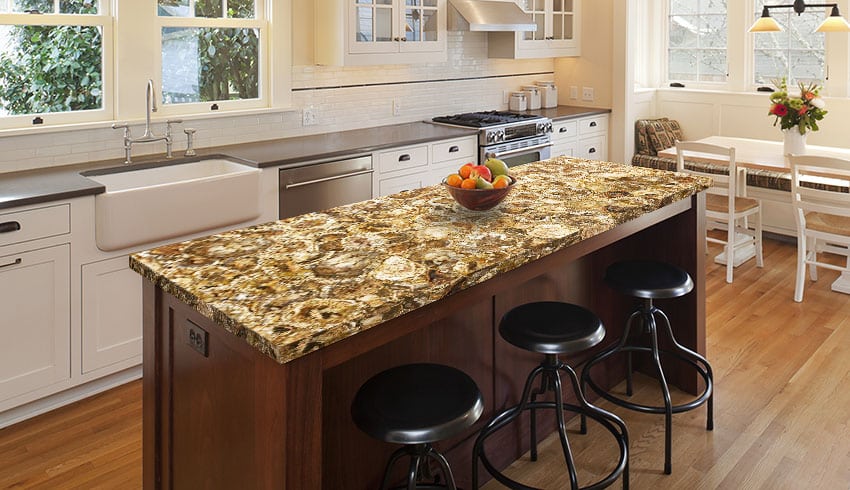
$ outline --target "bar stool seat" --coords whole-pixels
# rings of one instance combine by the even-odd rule
[[[479,458],[485,469],[498,481],[511,489],[528,489],[532,488],[507,477],[499,472],[488,459],[484,445],[487,438],[521,415],[526,410],[530,411],[531,461],[537,460],[536,410],[541,409],[554,409],[557,421],[559,438],[570,478],[570,488],[574,490],[604,488],[612,484],[623,474],[623,487],[628,489],[628,434],[625,424],[615,415],[591,405],[585,398],[579,388],[579,380],[574,370],[567,364],[558,359],[558,355],[570,355],[589,349],[603,340],[606,331],[600,319],[587,309],[576,305],[560,302],[536,302],[517,306],[504,315],[499,326],[500,335],[508,342],[522,349],[544,355],[544,360],[528,375],[519,404],[506,409],[494,417],[480,432],[475,444],[473,455],[473,488],[478,488],[478,464]],[[575,466],[566,433],[564,411],[571,411],[593,419],[608,430],[615,438],[620,451],[620,457],[613,470],[605,477],[590,485],[579,487]],[[567,404],[563,400],[560,372],[567,373],[571,381],[578,405]],[[554,401],[537,401],[538,397],[552,392]],[[540,385],[532,391],[532,385],[539,376]]]
[[[351,408],[352,419],[361,430],[375,439],[405,445],[392,454],[386,468],[381,488],[387,488],[393,465],[403,456],[409,456],[411,461],[408,472],[408,481],[404,488],[456,488],[450,467],[444,457],[432,447],[431,443],[457,436],[474,424],[483,412],[483,397],[475,382],[465,373],[452,367],[436,364],[422,363],[398,366],[379,373],[365,382],[355,395]],[[443,475],[444,483],[440,483],[438,477],[432,477],[429,460],[437,461]],[[434,479],[421,485],[422,480]]]
[[[644,300],[628,318],[622,338],[618,342],[594,356],[584,367],[581,378],[582,388],[588,386],[605,399],[619,406],[644,413],[665,414],[665,457],[664,472],[668,474],[672,473],[672,414],[688,411],[707,403],[707,430],[713,430],[713,376],[710,363],[702,356],[676,342],[668,316],[653,304],[653,299],[667,299],[681,297],[691,292],[694,284],[689,274],[680,268],[664,262],[645,260],[631,260],[614,263],[607,268],[604,280],[612,288],[626,295]],[[632,356],[633,352],[650,353],[664,399],[664,405],[647,405],[630,402],[605,390],[592,380],[591,371],[593,367],[616,354],[623,353],[627,354],[626,381],[626,396],[633,395],[632,371]],[[671,355],[692,366],[705,382],[705,390],[698,396],[689,402],[673,405],[661,362],[661,354]],[[636,320],[650,340],[650,347],[628,343],[631,329]],[[659,349],[656,318],[660,319],[672,347],[668,350]]]

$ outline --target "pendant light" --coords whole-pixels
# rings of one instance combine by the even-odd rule
[[[781,26],[770,15],[770,9],[785,8],[791,8],[799,15],[803,13],[807,7],[831,7],[831,14],[817,27],[816,32],[850,32],[850,23],[840,15],[839,9],[837,3],[820,4],[807,4],[802,0],[796,0],[791,4],[769,5],[764,5],[761,17],[750,27],[749,32],[778,32],[782,30]]]

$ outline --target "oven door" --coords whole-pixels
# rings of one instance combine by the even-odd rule
[[[548,159],[551,157],[551,152],[552,142],[547,138],[536,141],[530,145],[517,147],[511,144],[499,145],[493,145],[482,148],[479,156],[482,163],[489,157],[497,158],[504,161],[508,167],[512,167],[516,166]]]

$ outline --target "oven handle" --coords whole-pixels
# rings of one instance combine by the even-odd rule
[[[518,149],[502,152],[490,152],[486,155],[491,155],[495,158],[500,158],[505,156],[509,156],[520,153],[524,153],[532,151],[554,146],[552,142]]]
[[[289,189],[320,183],[336,180],[344,178],[357,176],[362,175],[371,174],[375,171],[371,169],[356,172],[337,175],[332,176],[308,181],[298,182],[290,184],[286,184],[283,188],[284,190]]]

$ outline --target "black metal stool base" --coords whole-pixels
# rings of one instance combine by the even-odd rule
[[[664,312],[654,306],[651,299],[647,298],[644,303],[630,316],[620,342],[608,348],[592,358],[584,367],[581,378],[582,390],[588,385],[603,398],[619,406],[644,413],[665,414],[665,454],[664,473],[672,474],[672,414],[692,410],[707,403],[707,415],[706,430],[713,430],[713,375],[710,364],[703,356],[681,345],[675,340],[669,320]],[[664,406],[641,405],[613,395],[594,382],[590,375],[591,368],[615,354],[625,353],[627,355],[626,392],[627,396],[633,395],[632,370],[632,352],[645,352],[651,355],[663,396]],[[705,390],[692,401],[673,406],[660,358],[661,353],[671,355],[691,365],[705,382]],[[629,335],[633,322],[639,318],[650,339],[651,347],[628,345]],[[673,346],[672,350],[659,350],[655,316],[662,318],[665,331]],[[586,430],[584,415],[582,417],[582,433]]]
[[[403,457],[407,455],[410,459],[408,471],[407,484],[396,489],[418,490],[431,489],[447,489],[456,490],[453,474],[444,456],[437,451],[429,444],[418,444],[414,445],[405,445],[394,452],[391,456],[386,467],[381,488],[383,490],[387,489],[393,468],[396,462]],[[439,475],[432,475],[429,460],[436,461],[442,474],[443,484]]]
[[[622,420],[615,415],[592,405],[586,400],[579,388],[579,380],[575,372],[570,366],[560,362],[555,354],[547,354],[544,362],[533,370],[527,378],[520,403],[503,411],[492,419],[482,430],[476,440],[473,453],[473,489],[477,489],[479,484],[478,471],[478,462],[479,458],[489,474],[502,484],[512,489],[529,490],[535,489],[507,477],[497,470],[488,459],[483,445],[487,438],[520,416],[523,411],[529,410],[531,417],[531,460],[537,460],[536,409],[555,409],[558,428],[558,433],[565,460],[569,473],[571,490],[586,490],[607,488],[623,474],[623,489],[629,488],[628,454],[628,431]],[[604,478],[588,486],[579,487],[575,466],[567,437],[564,410],[581,414],[582,418],[590,417],[607,429],[616,438],[620,451],[620,458],[615,468]],[[560,373],[565,371],[569,376],[579,405],[575,405],[564,403]],[[554,393],[554,401],[536,401],[537,397],[550,391]],[[539,375],[541,385],[532,391],[532,386]]]

